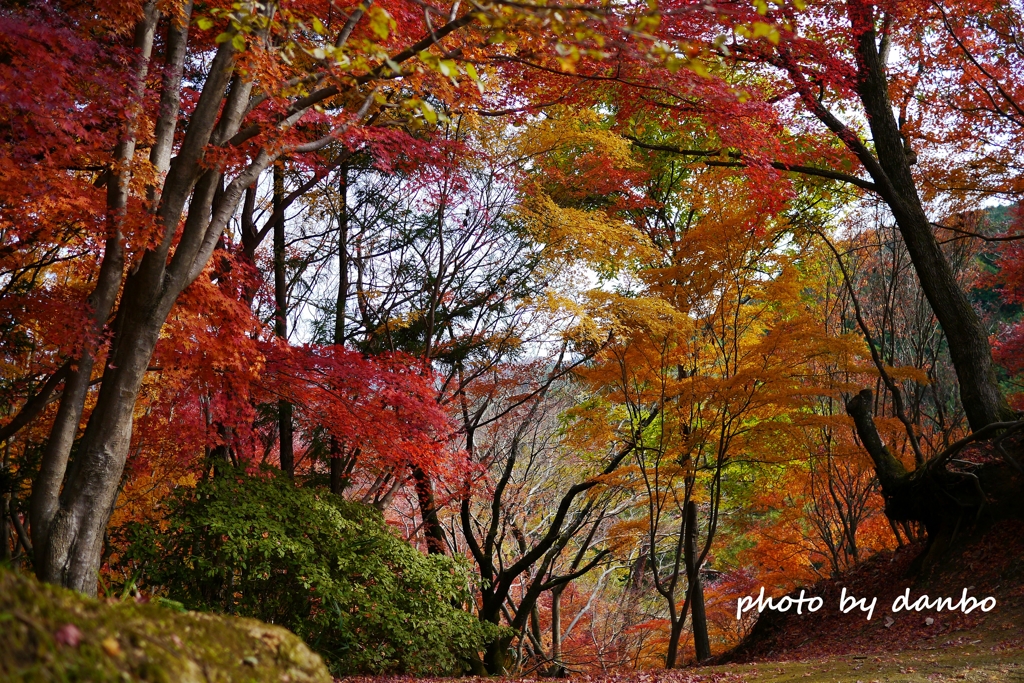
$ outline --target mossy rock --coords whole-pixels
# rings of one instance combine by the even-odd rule
[[[330,683],[332,679],[319,656],[288,630],[251,619],[179,611],[158,605],[129,602],[108,603],[90,599],[74,592],[41,583],[19,573],[0,569],[0,681],[151,681],[157,683]]]

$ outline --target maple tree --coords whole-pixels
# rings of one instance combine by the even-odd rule
[[[930,177],[913,172],[919,155],[956,153],[942,142],[967,129],[943,114],[950,108],[943,100],[941,113],[928,106],[936,97],[914,96],[922,82],[914,65],[925,57],[917,47],[925,33],[947,32],[940,13],[933,4],[848,2],[822,3],[799,9],[786,3],[727,4],[720,13],[705,13],[683,1],[663,10],[660,18],[637,48],[618,45],[610,62],[581,56],[572,68],[575,74],[551,78],[549,89],[567,91],[575,101],[590,104],[597,100],[615,102],[617,125],[641,147],[670,152],[706,165],[744,168],[767,189],[774,186],[781,200],[788,193],[785,174],[801,174],[837,180],[881,198],[895,219],[925,293],[947,337],[958,376],[962,402],[974,429],[1010,416],[997,382],[987,334],[940,248],[924,200],[934,198]],[[953,62],[952,72],[982,84],[1005,102],[976,113],[1005,124],[1015,111],[1004,94],[1014,92],[1008,61],[988,77],[980,77],[963,49],[940,53]],[[1002,31],[999,10],[964,8],[959,16],[977,18],[990,29],[988,39],[1012,42],[1013,28]],[[551,69],[551,59],[537,53],[535,58],[516,61],[517,73]],[[943,80],[945,69],[929,68],[929,92],[955,87]],[[794,109],[808,113],[819,125],[787,126]],[[702,140],[693,136],[693,123],[708,126],[714,134]],[[663,131],[659,140],[642,139],[645,125]],[[904,59],[890,68],[887,57],[891,49],[901,49]],[[652,52],[670,53],[666,59],[652,61]],[[978,175],[977,163],[958,166]],[[603,82],[603,88],[584,88],[581,84]],[[833,111],[849,112],[847,121]],[[926,141],[935,141],[934,149],[926,149]]]
[[[183,291],[196,280],[209,277],[205,269],[246,189],[283,154],[315,162],[315,152],[335,143],[368,137],[363,123],[387,96],[371,83],[387,73],[401,73],[400,63],[418,55],[419,75],[444,90],[449,64],[432,60],[420,52],[473,20],[469,13],[422,39],[411,16],[401,14],[402,30],[385,8],[354,9],[345,20],[315,14],[326,6],[277,8],[274,4],[210,7],[193,18],[191,3],[163,8],[152,2],[111,10],[80,8],[55,7],[4,16],[28,48],[35,32],[64,29],[70,42],[82,50],[83,68],[90,64],[89,51],[109,47],[124,59],[112,59],[111,70],[124,86],[105,89],[96,80],[87,85],[103,95],[96,100],[88,89],[77,99],[75,89],[54,91],[63,106],[84,111],[69,120],[86,130],[88,116],[109,116],[113,132],[71,159],[47,159],[56,172],[92,166],[95,184],[106,188],[106,202],[98,202],[86,176],[78,189],[94,200],[94,230],[106,241],[89,298],[91,322],[82,326],[91,338],[101,336],[110,319],[112,333],[100,388],[72,469],[67,470],[72,443],[77,435],[98,350],[91,339],[77,350],[33,489],[33,533],[38,575],[92,593],[103,534],[129,448],[135,403],[165,320]],[[208,73],[185,72],[187,62],[204,53],[211,58]],[[4,79],[13,83],[20,68],[27,78],[38,65],[19,59]],[[430,105],[414,96],[403,99],[423,116],[436,117]],[[372,55],[393,55],[386,66]],[[148,159],[135,151],[143,144],[149,147]],[[112,102],[102,99],[112,92],[123,99]],[[88,32],[100,28],[100,40]]]

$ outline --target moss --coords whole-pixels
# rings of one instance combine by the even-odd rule
[[[322,661],[296,636],[283,628],[248,619],[184,612],[152,604],[128,602],[107,603],[89,599],[71,591],[39,583],[32,578],[0,568],[0,681],[146,681],[154,683],[271,683],[330,683],[331,679]],[[69,623],[78,629],[78,644],[66,643],[77,639],[57,636]]]

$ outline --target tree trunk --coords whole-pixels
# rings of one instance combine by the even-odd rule
[[[51,524],[58,510],[58,499],[65,476],[72,447],[78,432],[95,361],[91,340],[87,339],[74,367],[67,379],[33,487],[30,503],[31,528],[36,570],[40,578],[47,580],[40,568],[47,566],[47,559],[39,553],[45,553]],[[134,114],[129,114],[123,136],[117,146],[107,180],[107,237],[96,285],[88,300],[92,313],[89,319],[91,336],[98,336],[106,324],[121,287],[124,264],[124,254],[121,229],[128,198],[130,178],[129,165],[135,153],[137,120]],[[133,45],[138,60],[131,94],[140,100],[144,92],[159,14],[155,2],[148,1],[136,29]]]
[[[551,590],[551,636],[552,640],[551,651],[551,658],[552,662],[551,673],[552,676],[561,677],[565,675],[565,670],[561,660],[562,633],[561,624],[560,598],[565,586],[560,586]]]
[[[681,615],[677,614],[674,606],[670,605],[670,614],[669,618],[670,626],[669,641],[666,656],[665,669],[676,669],[678,658],[679,643],[685,618],[685,613]]]
[[[695,653],[697,662],[703,662],[711,657],[704,600],[704,596],[699,574],[697,540],[697,510],[695,501],[689,500],[686,507],[685,562],[688,580],[690,603],[691,622],[694,639]],[[684,614],[680,621],[686,618]]]
[[[1020,495],[1021,478],[1019,472],[1011,470],[1007,462],[986,463],[969,473],[951,471],[945,467],[946,458],[954,456],[957,450],[946,451],[909,474],[882,442],[872,417],[872,391],[866,388],[846,404],[847,412],[854,420],[858,435],[872,459],[881,485],[886,515],[892,523],[920,522],[924,525],[928,540],[927,550],[918,559],[917,568],[928,568],[939,558],[962,530],[961,537],[969,537],[968,529],[980,521],[983,510],[988,521],[1011,517],[1024,517],[1024,504]],[[993,430],[1016,423],[1002,423],[988,428]]]
[[[333,337],[333,344],[339,347],[345,347],[345,316],[349,286],[348,277],[348,206],[347,202],[348,180],[348,164],[343,162],[339,174],[339,197],[340,207],[338,219],[339,223],[339,236],[338,258],[339,280],[336,303],[336,313]],[[340,496],[347,483],[345,472],[344,446],[338,439],[330,437],[330,485],[333,493]]]
[[[349,222],[347,196],[348,188],[348,162],[342,164],[339,175],[339,200],[340,204],[339,219],[339,251],[338,255],[339,281],[337,294],[335,326],[333,340],[334,345],[344,346],[345,341],[345,327],[348,292],[349,287],[348,274],[349,265],[348,248],[348,234]]]
[[[128,307],[119,314],[121,324],[115,350],[104,374],[98,398],[79,446],[79,451],[69,469],[65,486],[43,543],[36,551],[38,560],[36,571],[43,580],[65,586],[90,595],[95,595],[103,539],[108,519],[113,509],[130,444],[136,399],[163,323],[176,297],[129,298]]]
[[[509,651],[513,638],[512,636],[504,636],[488,644],[485,654],[484,663],[488,674],[492,676],[503,676],[508,672],[509,656]]]
[[[873,139],[877,163],[863,146],[854,149],[875,181],[879,192],[894,215],[924,292],[946,336],[959,383],[961,401],[972,429],[976,431],[991,423],[1011,419],[1013,415],[998,385],[987,332],[958,282],[950,265],[934,235],[911,172],[911,161],[890,101],[885,67],[876,42],[874,8],[857,0],[848,3],[848,13],[856,36],[859,78],[858,93],[864,106]]]
[[[342,458],[342,453],[343,449],[338,443],[337,439],[331,438],[330,471],[330,489],[333,494],[338,495],[342,495],[344,488],[344,462]]]
[[[439,518],[433,491],[432,483],[428,475],[419,466],[413,466],[412,470],[422,519],[422,530],[429,554],[446,554],[447,548],[446,539]]]
[[[274,225],[274,264],[275,286],[275,334],[287,344],[288,285],[286,267],[285,219],[283,214],[284,192],[284,175],[283,162],[274,166],[273,175],[273,211],[279,215]],[[293,440],[292,404],[282,398],[278,403],[280,468],[290,477],[295,477]]]
[[[124,283],[115,320],[112,343],[96,403],[74,459],[63,472],[67,460],[59,453],[42,465],[50,474],[34,483],[33,494],[39,515],[33,519],[34,530],[40,534],[35,569],[41,579],[95,596],[104,533],[116,499],[130,445],[136,399],[164,322],[182,290],[205,268],[243,192],[274,159],[263,151],[213,202],[221,181],[221,171],[201,165],[207,144],[220,144],[237,129],[253,84],[232,77],[236,53],[232,40],[222,42],[210,63],[204,86],[165,180],[156,219],[162,233],[159,241],[146,251]],[[60,424],[73,434],[78,426],[72,418]],[[69,405],[69,411],[81,414],[81,405]],[[189,210],[182,226],[181,219],[190,196]],[[135,38],[146,33],[140,26]],[[141,23],[149,21],[148,11]]]
[[[12,496],[10,490],[5,490],[0,501],[0,561],[5,562],[9,562],[12,556],[11,547],[12,538],[10,533],[11,529],[10,515],[11,513],[11,500]],[[2,460],[2,470],[0,473],[6,482],[10,460],[10,440],[5,438],[4,452]]]

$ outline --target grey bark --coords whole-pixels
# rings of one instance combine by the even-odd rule
[[[136,271],[127,278],[118,310],[112,346],[99,394],[74,461],[69,468],[67,458],[80,419],[93,359],[88,355],[67,383],[39,476],[33,486],[33,528],[37,573],[42,579],[94,595],[105,528],[114,504],[130,443],[135,402],[162,325],[178,295],[190,282],[210,231],[221,232],[227,216],[211,224],[211,203],[221,175],[213,170],[202,171],[198,163],[213,130],[233,68],[234,51],[230,40],[220,46],[179,152],[169,171],[156,220],[164,229],[163,241],[144,255]],[[110,240],[98,281],[113,284],[102,292],[112,304],[120,284],[123,259],[110,258],[120,252]],[[193,193],[189,214],[172,259],[167,263],[171,245],[189,194]],[[231,185],[222,200],[236,203],[241,192]],[[100,323],[107,318],[96,304],[94,320]],[[109,183],[120,186],[115,177]]]
[[[557,675],[564,675],[564,667],[562,664],[562,637],[560,599],[566,585],[562,585],[551,590],[551,633],[552,643],[551,648],[552,674]]]
[[[118,262],[120,239],[109,242],[100,277],[106,268],[115,284],[111,298],[123,291],[116,313],[112,341],[97,400],[71,466],[66,460],[82,413],[91,368],[80,362],[75,375],[86,380],[76,392],[69,378],[54,427],[50,457],[42,465],[49,470],[35,483],[33,493],[40,541],[36,551],[36,573],[43,579],[95,596],[103,536],[118,492],[130,444],[137,396],[164,323],[179,294],[204,270],[243,194],[283,151],[258,150],[246,167],[225,186],[220,169],[203,163],[206,146],[250,139],[266,127],[256,123],[239,136],[239,127],[251,101],[252,82],[234,77],[236,53],[231,36],[218,46],[177,151],[159,188],[153,188],[149,196],[159,198],[154,217],[161,233],[159,241],[146,252],[120,288],[123,257]],[[404,62],[444,36],[474,21],[474,15],[468,13],[394,56],[392,62]],[[294,125],[311,106],[341,91],[333,85],[296,101],[283,119],[273,124],[282,129]],[[174,105],[161,109],[157,127],[163,136],[154,145],[162,150],[172,149],[178,116]],[[178,35],[168,42],[168,56],[184,56],[185,26],[177,26]],[[181,77],[171,69],[163,82],[164,92],[180,98]],[[155,3],[150,2],[135,39],[151,34]],[[315,142],[291,148],[297,152],[316,151],[335,139],[330,135]],[[380,77],[383,67],[359,78],[361,84]],[[250,41],[266,40],[266,29],[249,36]],[[94,305],[95,319],[105,323],[99,306]],[[363,118],[373,98],[368,98],[358,117]],[[262,11],[275,12],[274,3],[265,3]],[[115,174],[107,182],[122,188]],[[178,53],[170,48],[175,40],[181,41]],[[127,163],[114,170],[127,172]],[[181,226],[187,204],[187,218]]]
[[[30,506],[32,542],[36,553],[35,565],[40,577],[46,579],[46,541],[58,504],[58,498],[65,475],[71,450],[78,431],[95,361],[93,341],[88,339],[67,380],[41,461],[40,470],[33,484]],[[120,289],[124,264],[121,225],[127,204],[130,175],[128,166],[135,152],[137,115],[129,115],[124,135],[115,152],[114,162],[107,179],[108,236],[96,285],[88,300],[92,313],[89,319],[92,336],[98,336],[106,323]],[[132,94],[135,105],[141,106],[157,22],[159,17],[155,2],[149,1],[144,8],[144,14],[137,27],[134,42],[138,60]]]

